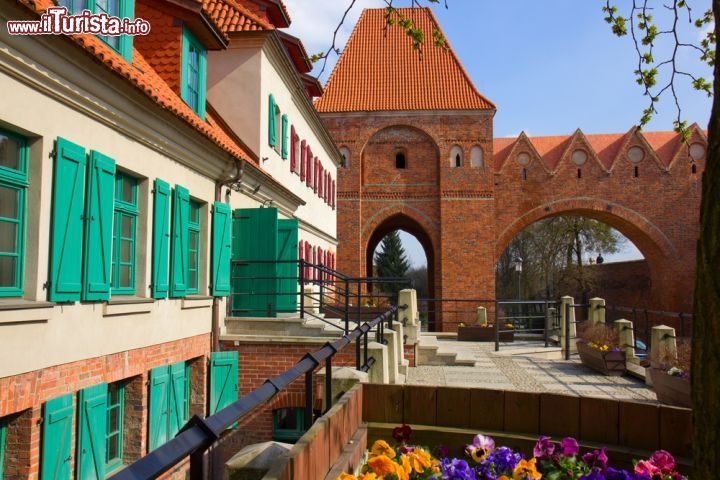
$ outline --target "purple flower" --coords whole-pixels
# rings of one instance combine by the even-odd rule
[[[436,453],[439,459],[440,458],[444,458],[448,457],[449,453],[449,449],[448,446],[444,445],[438,445],[436,449]]]
[[[404,424],[393,429],[392,435],[394,439],[399,443],[404,443],[409,440],[412,433],[412,428],[408,425]]]
[[[490,437],[479,434],[475,436],[472,444],[466,446],[466,451],[472,458],[475,462],[480,463],[484,458],[495,450],[495,441]]]
[[[570,437],[565,437],[560,443],[560,447],[562,455],[566,457],[571,457],[576,455],[579,451],[579,447],[578,443],[574,438]]]
[[[550,441],[550,437],[540,436],[533,450],[534,457],[539,458],[550,458],[553,453],[555,448],[554,444]]]
[[[446,458],[441,461],[440,468],[441,470],[442,480],[476,480],[475,471],[470,467],[466,461],[458,459],[453,459],[451,460]]]
[[[605,476],[606,480],[633,480],[634,478],[630,473],[625,470],[617,470],[611,467],[610,467],[605,471]]]
[[[583,455],[582,459],[588,466],[593,467],[597,467],[599,470],[604,472],[607,468],[608,458],[606,454],[606,449],[604,446],[602,449],[589,452]]]
[[[590,474],[584,475],[579,478],[579,480],[606,480],[606,477],[597,469],[593,469]]]
[[[403,454],[407,454],[413,451],[414,451],[414,447],[402,446],[399,449],[399,451]]]

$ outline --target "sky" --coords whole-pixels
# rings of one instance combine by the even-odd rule
[[[637,66],[637,57],[629,37],[619,38],[613,36],[602,12],[603,0],[448,0],[449,9],[436,5],[433,10],[447,39],[480,92],[494,102],[498,108],[494,123],[495,137],[517,136],[522,131],[531,136],[570,134],[580,127],[585,133],[607,133],[626,132],[637,123],[647,103],[633,73]],[[293,21],[289,32],[301,38],[310,54],[327,50],[349,0],[285,0]],[[680,82],[678,92],[685,119],[706,129],[709,118],[711,101],[706,94],[694,91],[687,82]],[[338,34],[340,49],[344,46],[363,8],[384,6],[384,0],[358,0]],[[645,130],[672,130],[676,112],[669,97],[660,101],[659,112]],[[701,66],[695,53],[688,50],[679,53],[680,64],[694,74],[711,78],[710,70]],[[423,249],[404,234],[403,239],[413,264],[424,263]],[[682,20],[680,31],[686,41],[697,43],[703,33]],[[643,258],[629,241],[621,253],[611,256],[610,261]],[[695,12],[706,11],[711,5],[711,0],[689,1]],[[320,80],[324,83],[336,59],[333,58]],[[663,18],[664,9],[653,12],[656,18]],[[398,6],[408,6],[410,1],[395,0]],[[664,52],[660,41],[657,52]],[[618,1],[621,6],[630,2]]]

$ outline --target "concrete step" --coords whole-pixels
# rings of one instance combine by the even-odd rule
[[[236,317],[227,317],[226,322],[227,334],[232,335],[268,335],[285,336],[322,337],[337,338],[342,335],[340,330],[324,323],[319,320],[312,322],[296,317],[274,318]]]
[[[475,366],[475,360],[471,357],[460,355],[456,352],[450,351],[442,348],[442,344],[435,335],[424,334],[420,336],[417,351],[416,365],[447,366]]]

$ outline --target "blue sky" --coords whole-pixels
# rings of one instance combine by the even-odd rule
[[[499,107],[494,121],[496,137],[515,136],[524,130],[529,136],[569,134],[579,127],[586,133],[625,132],[635,125],[647,103],[634,79],[637,60],[629,37],[620,39],[613,36],[603,18],[603,0],[448,0],[450,9],[439,6],[433,9],[448,40],[479,90]],[[348,0],[285,0],[293,20],[290,32],[302,38],[309,52],[314,53],[326,49]],[[707,127],[711,103],[707,95],[693,90],[687,82],[681,82],[678,90],[685,120]],[[660,102],[658,113],[646,130],[670,130],[676,114],[669,96]],[[383,7],[383,0],[359,0],[339,36],[343,46],[363,7]],[[696,53],[688,51],[678,56],[682,65],[693,73],[711,78],[710,70],[699,65]],[[697,43],[702,33],[687,24],[686,18],[680,29],[686,40]],[[425,260],[418,243],[406,242],[411,257],[416,264]],[[625,249],[611,259],[638,258],[639,253],[628,241]],[[690,4],[698,13],[711,7],[711,0],[691,0]],[[660,10],[653,13],[658,19],[667,13]],[[660,42],[658,52],[664,51]],[[629,4],[621,0],[617,4]]]

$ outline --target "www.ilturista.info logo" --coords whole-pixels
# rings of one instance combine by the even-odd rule
[[[151,27],[149,22],[140,18],[133,19],[114,17],[104,13],[94,14],[87,9],[76,15],[68,15],[67,7],[49,7],[41,16],[40,20],[30,21],[7,21],[7,30],[10,35],[61,35],[88,34],[106,36],[133,35],[145,35],[149,34]]]

